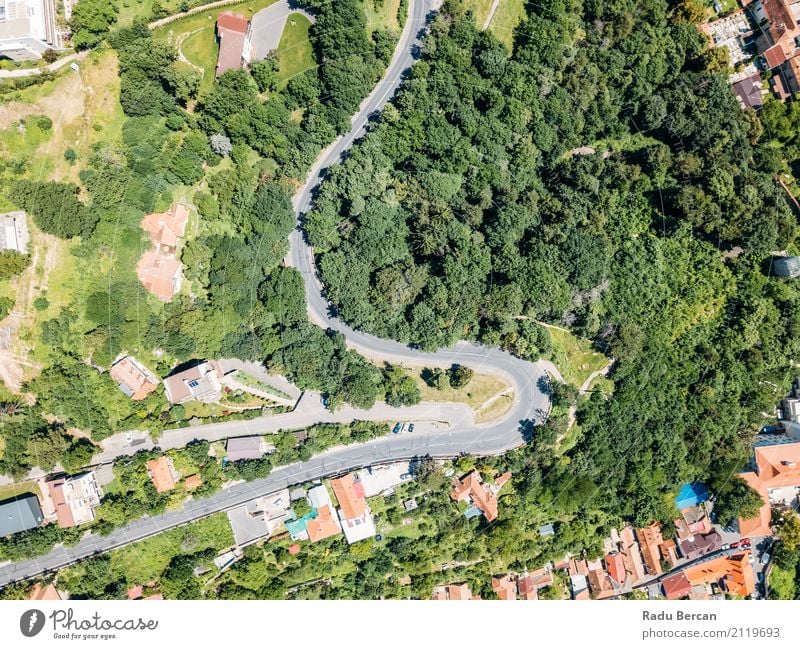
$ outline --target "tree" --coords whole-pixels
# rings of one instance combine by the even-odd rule
[[[466,386],[471,380],[474,374],[472,369],[462,365],[454,364],[448,371],[451,386],[456,389],[459,389]]]
[[[11,278],[21,273],[30,264],[30,257],[15,250],[0,250],[0,280]]]
[[[778,534],[785,547],[791,552],[795,552],[800,545],[800,516],[794,510],[787,510],[781,514],[783,521],[779,524]]]
[[[229,155],[233,149],[230,139],[222,133],[217,133],[210,136],[209,141],[212,150],[219,155],[224,156]]]
[[[413,378],[404,373],[403,369],[399,366],[393,366],[387,365],[383,372],[383,387],[385,394],[385,399],[386,403],[392,406],[399,407],[417,404],[421,399],[421,394]]]
[[[272,91],[276,89],[279,79],[277,61],[273,55],[266,58],[253,62],[250,67],[250,72],[258,87],[261,92]]]
[[[720,524],[728,524],[737,517],[747,519],[756,517],[764,503],[761,496],[755,491],[741,478],[733,475],[730,480],[723,484],[715,485],[715,494],[714,511]]]
[[[72,31],[72,43],[76,49],[81,50],[89,48],[98,44],[103,36],[117,20],[118,10],[117,4],[106,0],[81,0],[73,7],[69,25]]]
[[[10,192],[10,199],[32,214],[37,226],[44,231],[65,239],[80,235],[87,236],[92,233],[99,218],[78,199],[79,188],[74,183],[46,182],[20,180],[15,183]]]

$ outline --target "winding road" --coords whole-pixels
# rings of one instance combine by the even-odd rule
[[[411,434],[390,435],[362,444],[337,448],[303,462],[276,469],[266,478],[229,487],[208,498],[188,501],[181,509],[139,519],[105,536],[90,533],[72,548],[58,547],[43,557],[0,566],[0,586],[62,567],[89,556],[114,549],[235,506],[290,485],[321,478],[357,468],[421,456],[452,457],[462,454],[490,455],[503,453],[524,443],[524,432],[530,424],[543,422],[550,408],[545,367],[553,373],[551,364],[524,361],[500,350],[464,342],[433,353],[425,353],[406,345],[353,330],[336,317],[332,317],[315,270],[313,252],[306,242],[301,229],[302,216],[309,208],[315,190],[322,181],[325,169],[338,162],[355,141],[365,134],[370,116],[385,105],[397,89],[414,59],[431,13],[437,9],[437,0],[410,0],[408,18],[391,62],[384,76],[353,117],[350,131],[339,138],[324,151],[310,171],[307,181],[294,197],[297,227],[290,235],[289,261],[303,276],[309,318],[318,325],[341,332],[351,348],[374,360],[424,365],[446,366],[455,363],[504,377],[514,389],[514,404],[502,419],[483,424],[462,420],[463,424],[443,430],[429,429]],[[194,437],[205,437],[201,430],[210,432],[223,423],[196,428]],[[237,423],[248,427],[251,434],[258,432],[258,420]]]

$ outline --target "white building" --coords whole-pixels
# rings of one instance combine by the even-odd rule
[[[27,254],[29,238],[29,234],[27,226],[26,214],[22,211],[17,211],[4,214],[0,214],[0,251],[5,250],[14,250],[22,254]]]
[[[19,61],[39,59],[47,49],[56,49],[61,47],[61,39],[56,25],[55,8],[55,0],[0,0],[0,57]]]
[[[95,473],[90,471],[76,476],[56,478],[46,483],[50,494],[59,526],[63,528],[77,526],[94,520],[94,508],[99,505],[103,494],[96,478]]]

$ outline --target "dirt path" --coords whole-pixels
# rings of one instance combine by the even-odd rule
[[[483,30],[489,29],[488,28],[499,6],[500,0],[493,0],[489,13],[482,27]]]

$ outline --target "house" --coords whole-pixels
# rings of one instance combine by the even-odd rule
[[[799,436],[796,422],[790,420],[785,422],[787,433],[776,435],[757,435],[754,447],[754,454],[752,460],[752,469],[739,475],[762,497],[762,506],[757,516],[751,519],[738,519],[739,532],[744,536],[762,536],[771,534],[771,504],[793,506],[797,504],[800,487],[800,441],[796,441]]]
[[[0,538],[13,534],[38,527],[44,519],[37,497],[33,494],[27,493],[15,497],[11,499],[0,502]]]
[[[257,499],[247,504],[246,507],[247,514],[252,518],[262,518],[266,526],[267,535],[271,535],[277,530],[283,526],[284,522],[290,520],[293,516],[290,506],[289,493],[288,489],[282,490]]]
[[[375,536],[377,532],[372,513],[365,499],[363,486],[357,474],[352,473],[341,477],[331,480],[331,486],[340,506],[338,513],[342,529],[349,544]]]
[[[664,542],[660,524],[657,521],[645,528],[640,528],[636,532],[644,563],[650,575],[658,575],[662,574],[661,561],[662,546]]]
[[[512,574],[504,574],[506,575],[493,576],[491,581],[492,589],[497,595],[500,600],[515,600],[517,593],[517,583],[516,576]]]
[[[761,74],[755,73],[733,84],[732,88],[742,109],[749,108],[756,110],[760,109],[763,104],[763,97],[765,93],[762,89]]]
[[[0,214],[0,251],[9,250],[13,250],[22,254],[27,254],[28,250],[29,236],[27,225],[26,213],[22,211],[15,211],[10,213]]]
[[[613,552],[605,556],[605,564],[608,574],[615,583],[617,587],[621,589],[627,584],[628,576],[622,555],[618,552]]]
[[[179,244],[184,235],[189,216],[188,208],[182,204],[174,204],[169,212],[148,214],[141,220],[141,227],[149,235],[152,245],[152,249],[145,251],[137,264],[137,276],[144,287],[162,301],[167,302],[180,290],[182,278],[182,264],[176,257]]]
[[[526,571],[517,577],[517,589],[522,599],[529,600],[534,600],[538,599],[538,593],[540,589],[554,585],[554,581],[552,573],[548,567],[544,567],[530,573]]]
[[[36,583],[31,591],[28,599],[32,601],[59,601],[64,599],[56,588],[54,584],[50,583],[45,586],[39,583]]]
[[[434,587],[431,599],[436,601],[451,600],[479,600],[481,597],[473,595],[468,584],[464,583],[458,584],[443,585]]]
[[[193,491],[202,486],[203,482],[201,477],[197,474],[193,474],[185,478],[184,482],[184,486],[187,491]]]
[[[307,499],[312,508],[318,509],[324,506],[331,506],[332,502],[329,494],[325,486],[320,484],[309,489],[307,493]]]
[[[230,462],[235,462],[241,460],[247,460],[260,459],[264,453],[264,445],[261,436],[250,436],[248,437],[239,437],[229,438],[226,443],[226,456]]]
[[[744,597],[750,596],[755,590],[755,575],[750,559],[750,553],[745,551],[728,556],[724,556],[694,565],[685,569],[683,573],[693,586],[704,585],[715,585],[723,592]]]
[[[162,456],[156,459],[147,461],[146,466],[149,475],[158,493],[163,493],[174,489],[179,478],[172,461],[168,456]]]
[[[682,572],[666,577],[661,584],[665,597],[670,600],[679,599],[689,596],[692,591],[692,586],[686,576],[685,572]]]
[[[141,585],[136,585],[127,589],[127,600],[136,600],[141,598],[143,594],[144,587]]]
[[[198,361],[189,368],[173,374],[164,379],[166,395],[169,401],[174,404],[180,404],[194,400],[209,403],[219,401],[222,395],[222,386],[220,380],[222,374],[214,361]]]
[[[466,515],[472,510],[479,510],[488,522],[494,521],[498,515],[497,494],[502,487],[511,477],[510,473],[504,474],[498,478],[494,485],[483,483],[479,473],[475,469],[461,479],[454,479],[451,498],[457,502],[469,502],[473,508],[467,510]]]
[[[219,44],[219,50],[216,68],[216,77],[220,76],[229,70],[240,69],[244,61],[243,55],[245,43],[245,38],[248,28],[248,20],[242,16],[228,12],[223,12],[218,16],[216,26],[217,39]]]
[[[63,476],[51,480],[46,483],[52,501],[55,507],[55,512],[59,527],[64,528],[73,527],[94,521],[94,508],[99,505],[103,494],[94,472],[91,471],[74,476]]]
[[[722,546],[722,536],[715,530],[707,534],[703,535],[698,534],[683,541],[678,546],[683,557],[689,560],[693,560],[712,552],[719,550]]]
[[[555,532],[553,524],[547,524],[539,527],[538,531],[540,536],[540,537],[553,536]]]
[[[144,399],[158,387],[159,379],[151,372],[131,356],[120,356],[112,365],[109,372],[110,376],[118,385],[124,394],[134,400],[138,401]]]
[[[615,595],[615,589],[610,577],[604,568],[600,559],[595,559],[587,562],[588,578],[590,588],[596,599],[604,599]]]
[[[773,260],[772,269],[775,274],[780,277],[785,277],[794,278],[800,276],[800,257],[796,256],[791,256],[789,257],[780,257]]]
[[[629,524],[624,527],[620,533],[620,552],[622,556],[626,571],[630,577],[633,584],[646,578],[646,573],[639,545],[636,539],[636,533],[634,528]]]
[[[59,49],[62,45],[61,38],[56,23],[56,0],[0,0],[0,59],[5,58],[17,61],[35,60],[40,58],[47,49]]]
[[[342,531],[339,523],[334,515],[330,505],[324,505],[316,510],[317,515],[306,523],[306,530],[310,541],[314,542],[337,535]]]
[[[169,302],[180,290],[182,279],[182,265],[178,260],[164,257],[155,251],[150,250],[144,252],[137,265],[136,271],[138,278],[147,291],[151,293],[163,302]]]

